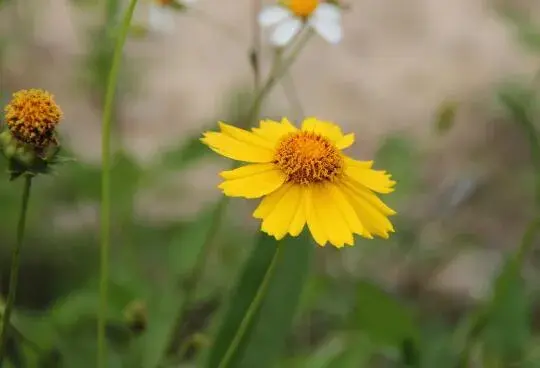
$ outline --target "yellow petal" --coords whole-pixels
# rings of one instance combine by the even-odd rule
[[[285,182],[286,177],[281,170],[276,168],[274,169],[255,173],[255,174],[235,179],[227,180],[220,184],[218,188],[222,189],[225,195],[233,197],[258,198],[274,191],[280,187]],[[235,175],[230,172],[225,175]]]
[[[373,165],[373,161],[361,161],[353,159],[349,157],[345,157],[345,162],[347,166],[351,166],[356,168],[365,169],[371,169]]]
[[[346,167],[345,174],[350,178],[357,182],[357,183],[366,187],[373,191],[380,193],[390,193],[394,191],[393,186],[395,185],[395,181],[391,180],[391,175],[384,171],[380,171],[369,169],[363,169],[357,166],[347,165]]]
[[[340,248],[347,244],[348,245],[353,245],[354,241],[352,233],[345,218],[336,205],[333,199],[331,188],[328,184],[321,184],[319,185],[314,185],[314,191],[316,192],[314,206],[318,214],[318,218],[322,220],[329,242],[336,247]]]
[[[255,218],[262,219],[268,216],[273,210],[277,204],[285,194],[288,190],[292,183],[287,183],[280,187],[280,188],[264,197],[261,201],[259,205],[254,212],[253,215]]]
[[[240,141],[226,134],[217,132],[206,132],[201,140],[205,144],[217,153],[225,157],[236,160],[241,161],[255,163],[263,163],[272,162],[274,154],[272,150],[263,147]]]
[[[353,180],[344,180],[345,185],[346,185],[354,191],[355,195],[365,200],[382,213],[387,216],[391,216],[396,214],[396,212],[385,204],[380,198],[368,189],[362,186],[358,186]]]
[[[306,187],[306,194],[305,198],[306,204],[306,212],[307,224],[310,231],[316,243],[321,246],[325,246],[328,240],[328,239],[322,218],[319,217],[315,207],[315,202],[316,204],[318,198],[314,198],[317,194],[315,190],[314,186],[310,185]]]
[[[294,237],[300,234],[304,228],[307,220],[307,213],[306,204],[307,206],[306,197],[307,193],[304,186],[300,187],[300,200],[298,205],[297,210],[289,227],[289,234]]]
[[[358,217],[367,231],[370,233],[377,235],[384,238],[388,238],[389,234],[387,233],[395,231],[394,230],[393,226],[385,214],[373,204],[375,203],[374,198],[376,198],[375,194],[364,191],[364,192],[357,190],[351,185],[349,183],[345,183],[342,187],[343,191],[348,197],[349,202],[353,205]]]
[[[332,198],[332,200],[341,213],[347,224],[350,230],[354,233],[361,235],[365,233],[364,227],[360,221],[353,206],[349,201],[347,197],[343,192],[339,184],[330,183],[332,184],[328,184],[329,188]]]
[[[298,129],[292,125],[288,120],[284,118],[281,122],[278,122],[270,120],[262,120],[259,127],[252,128],[253,133],[259,136],[272,142],[274,145],[286,135],[294,132]]]
[[[220,173],[221,177],[229,180],[242,178],[253,175],[262,173],[267,171],[271,171],[276,169],[276,165],[272,163],[261,163],[259,164],[249,164],[233,170],[224,171]]]
[[[260,229],[270,235],[272,235],[278,240],[282,239],[287,234],[301,203],[301,188],[297,185],[291,185],[282,197],[276,204],[273,210],[268,216],[264,218]]]
[[[303,121],[302,127],[302,131],[308,131],[317,133],[329,139],[335,143],[339,141],[343,138],[343,134],[340,127],[334,123],[325,121],[322,121],[315,118],[308,118]]]
[[[273,141],[270,140],[255,134],[252,132],[244,130],[222,122],[218,122],[221,132],[239,141],[247,143],[256,146],[267,148],[273,151],[274,145]]]
[[[344,149],[350,147],[354,142],[355,141],[355,137],[354,133],[350,133],[350,134],[345,135],[340,139],[335,142],[336,146],[340,149]]]

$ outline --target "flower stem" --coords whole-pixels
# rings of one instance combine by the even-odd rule
[[[258,16],[262,8],[262,0],[252,0],[252,45],[249,56],[250,62],[252,68],[254,80],[254,89],[256,93],[259,89],[260,85],[260,68],[261,46],[261,29],[258,23]]]
[[[303,48],[313,33],[309,30],[299,36],[298,42],[294,44],[290,53],[270,74],[268,78],[256,95],[250,110],[247,116],[246,124],[247,126],[251,125],[258,116],[260,112],[261,107],[264,100],[288,70],[297,58]]]
[[[266,294],[270,281],[274,273],[279,258],[281,246],[278,242],[274,254],[256,294],[243,318],[237,331],[232,341],[217,368],[224,368],[228,367],[241,342],[253,319],[260,307]]]
[[[194,298],[198,283],[206,267],[206,263],[216,236],[221,226],[225,211],[229,202],[229,197],[224,196],[219,201],[212,215],[211,226],[207,234],[201,251],[198,256],[192,272],[188,278],[185,293],[185,298],[179,311],[175,322],[171,333],[175,333],[180,330],[188,309],[191,305]],[[258,89],[246,119],[241,123],[246,127],[252,125],[259,115],[261,106],[264,99],[284,75],[296,59],[312,34],[308,31],[305,35],[300,35],[299,41],[294,45],[288,57],[281,63],[278,56],[270,73],[264,84]],[[168,346],[167,352],[176,356],[175,350],[179,344],[177,337],[171,336]],[[258,80],[258,76],[253,79]]]
[[[10,320],[14,305],[16,294],[20,261],[20,253],[25,232],[27,212],[30,195],[32,180],[32,176],[28,175],[24,175],[24,184],[22,198],[20,215],[17,228],[17,232],[16,245],[13,251],[12,256],[11,266],[8,295],[4,315],[2,321],[2,328],[0,338],[0,367],[2,367],[5,354],[5,350],[7,341],[7,336],[10,325]]]
[[[109,73],[105,97],[105,101],[102,124],[102,162],[101,225],[100,264],[100,306],[98,318],[97,335],[98,352],[97,353],[97,367],[102,368],[106,366],[106,325],[108,297],[109,262],[111,205],[111,130],[114,101],[118,78],[122,57],[122,52],[136,5],[138,0],[131,0],[129,6],[126,11],[115,46],[111,67]]]

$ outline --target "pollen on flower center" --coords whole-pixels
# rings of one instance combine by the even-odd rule
[[[310,16],[317,7],[320,0],[289,0],[285,2],[287,6],[296,16],[304,18]]]
[[[47,91],[36,89],[22,90],[14,93],[12,99],[5,108],[5,117],[7,126],[15,138],[23,142],[38,148],[42,148],[54,141],[55,129],[57,125],[62,117],[62,112],[59,106],[55,102],[53,96]]]
[[[274,163],[287,175],[287,181],[299,184],[307,184],[333,180],[342,173],[344,164],[344,159],[339,149],[329,140],[323,136],[316,133],[303,131],[287,135],[278,145],[274,159]]]

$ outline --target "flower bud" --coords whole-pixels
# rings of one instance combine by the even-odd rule
[[[35,175],[49,173],[52,165],[58,162],[58,153],[60,148],[56,134],[56,128],[62,118],[63,114],[59,106],[55,103],[54,98],[48,91],[36,89],[22,90],[14,93],[12,99],[5,107],[5,128],[0,131],[0,145],[1,151],[8,161],[12,180],[24,174]]]
[[[129,329],[135,333],[140,333],[146,330],[147,325],[148,321],[148,314],[146,305],[144,301],[139,300],[135,300],[128,304],[124,311],[124,317]]]

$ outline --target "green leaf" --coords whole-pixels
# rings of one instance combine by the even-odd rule
[[[511,23],[518,39],[520,41],[532,51],[536,52],[540,51],[540,25],[530,21],[530,17],[526,14],[521,14],[515,10],[507,9],[502,9],[502,13],[506,16],[507,20]]]
[[[161,284],[160,291],[156,290],[149,297],[148,314],[149,324],[146,332],[140,343],[142,354],[143,367],[154,368],[159,364],[170,342],[170,338],[178,331],[173,331],[178,313],[184,300],[184,294],[179,292],[178,288],[173,280],[167,289]],[[174,280],[178,280],[187,275],[193,269],[198,256],[204,245],[209,230],[212,224],[213,216],[216,205],[212,205],[210,209],[204,212],[194,221],[186,227],[182,227],[169,245],[167,261]]]
[[[155,290],[150,296],[148,300],[148,326],[147,330],[138,342],[135,348],[143,359],[134,359],[133,363],[139,365],[144,368],[153,368],[158,367],[169,341],[172,325],[180,308],[183,301],[183,295],[178,295],[170,285],[169,287],[162,290]],[[162,292],[167,289],[170,292]]]
[[[354,316],[354,326],[363,331],[370,338],[372,342],[382,347],[391,346],[401,349],[411,343],[416,344],[419,339],[419,331],[412,314],[410,310],[378,287],[366,281],[361,281],[358,286],[357,303],[356,310]]]
[[[174,276],[178,278],[185,276],[192,270],[204,246],[208,236],[208,233],[211,229],[217,204],[211,206],[185,228],[174,236],[169,246],[168,258],[169,266]]]
[[[370,359],[374,350],[371,342],[366,340],[365,336],[353,334],[348,339],[346,348],[326,365],[325,368],[349,368],[368,367]]]
[[[311,257],[316,247],[306,239],[307,234],[298,238],[288,237],[281,241],[282,253],[260,308],[254,317],[249,329],[238,347],[230,366],[250,368],[255,367],[260,368],[273,367],[281,353],[290,330],[310,266]],[[276,250],[276,241],[265,234],[261,234],[230,296],[230,302],[222,320],[221,327],[216,337],[206,363],[206,367],[213,368],[218,366],[235,335],[263,279],[267,269]]]
[[[493,295],[489,305],[485,328],[483,332],[484,340],[487,348],[491,354],[496,354],[501,361],[512,362],[521,360],[527,342],[531,336],[531,302],[528,298],[526,293],[524,281],[521,276],[521,263],[519,259],[511,256],[504,266],[500,274],[495,281]]]

